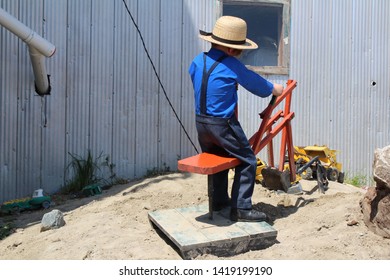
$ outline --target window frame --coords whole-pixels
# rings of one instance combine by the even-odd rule
[[[218,18],[223,15],[223,7],[224,3],[238,4],[243,3],[249,4],[252,3],[258,3],[271,6],[274,5],[282,5],[282,11],[281,32],[278,47],[279,45],[278,54],[278,66],[259,66],[247,65],[248,68],[260,74],[265,75],[289,75],[290,59],[290,4],[291,0],[218,0],[219,9],[218,14]]]

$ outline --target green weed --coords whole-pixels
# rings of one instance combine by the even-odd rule
[[[4,222],[0,221],[0,240],[1,240],[5,238],[13,233],[15,229],[14,230],[14,226],[12,222],[8,222],[2,223]]]
[[[112,185],[117,179],[114,170],[115,165],[109,161],[109,156],[105,155],[101,152],[95,159],[90,151],[89,149],[85,158],[81,157],[81,156],[69,153],[71,157],[71,161],[66,169],[67,176],[71,175],[73,176],[62,189],[61,192],[65,194],[74,193],[78,193],[86,186],[97,183],[101,183],[105,185]],[[107,168],[110,175],[107,179],[103,177],[104,172],[103,168]]]
[[[374,183],[373,179],[364,175],[359,174],[352,176],[351,176],[347,174],[344,182],[351,185],[358,187],[360,187],[372,185],[373,181]]]

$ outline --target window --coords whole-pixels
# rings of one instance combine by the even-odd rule
[[[289,44],[290,0],[275,0],[271,1],[259,0],[222,0],[222,14],[240,17],[246,21],[248,26],[247,37],[258,44],[259,48],[255,50],[245,50],[239,59],[250,68],[262,74],[288,74],[289,58]]]

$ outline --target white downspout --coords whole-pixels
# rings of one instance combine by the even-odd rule
[[[13,33],[21,39],[28,45],[30,57],[35,78],[35,87],[36,91],[39,95],[43,95],[50,94],[50,83],[49,78],[46,72],[44,61],[44,57],[50,57],[54,54],[56,49],[54,45],[43,38],[0,7],[0,24]]]
[[[51,87],[50,87],[48,74],[46,74],[45,61],[45,57],[35,48],[30,45],[29,48],[30,59],[31,61],[34,74],[35,78],[35,88],[36,92],[40,95],[46,95],[50,94]]]

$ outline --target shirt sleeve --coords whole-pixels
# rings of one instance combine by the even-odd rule
[[[260,97],[267,97],[271,95],[274,87],[273,83],[272,83],[265,79],[261,76],[248,68],[238,60],[234,57],[231,61],[234,65],[230,68],[235,70],[232,71],[237,75],[237,82],[247,90],[252,93]]]

